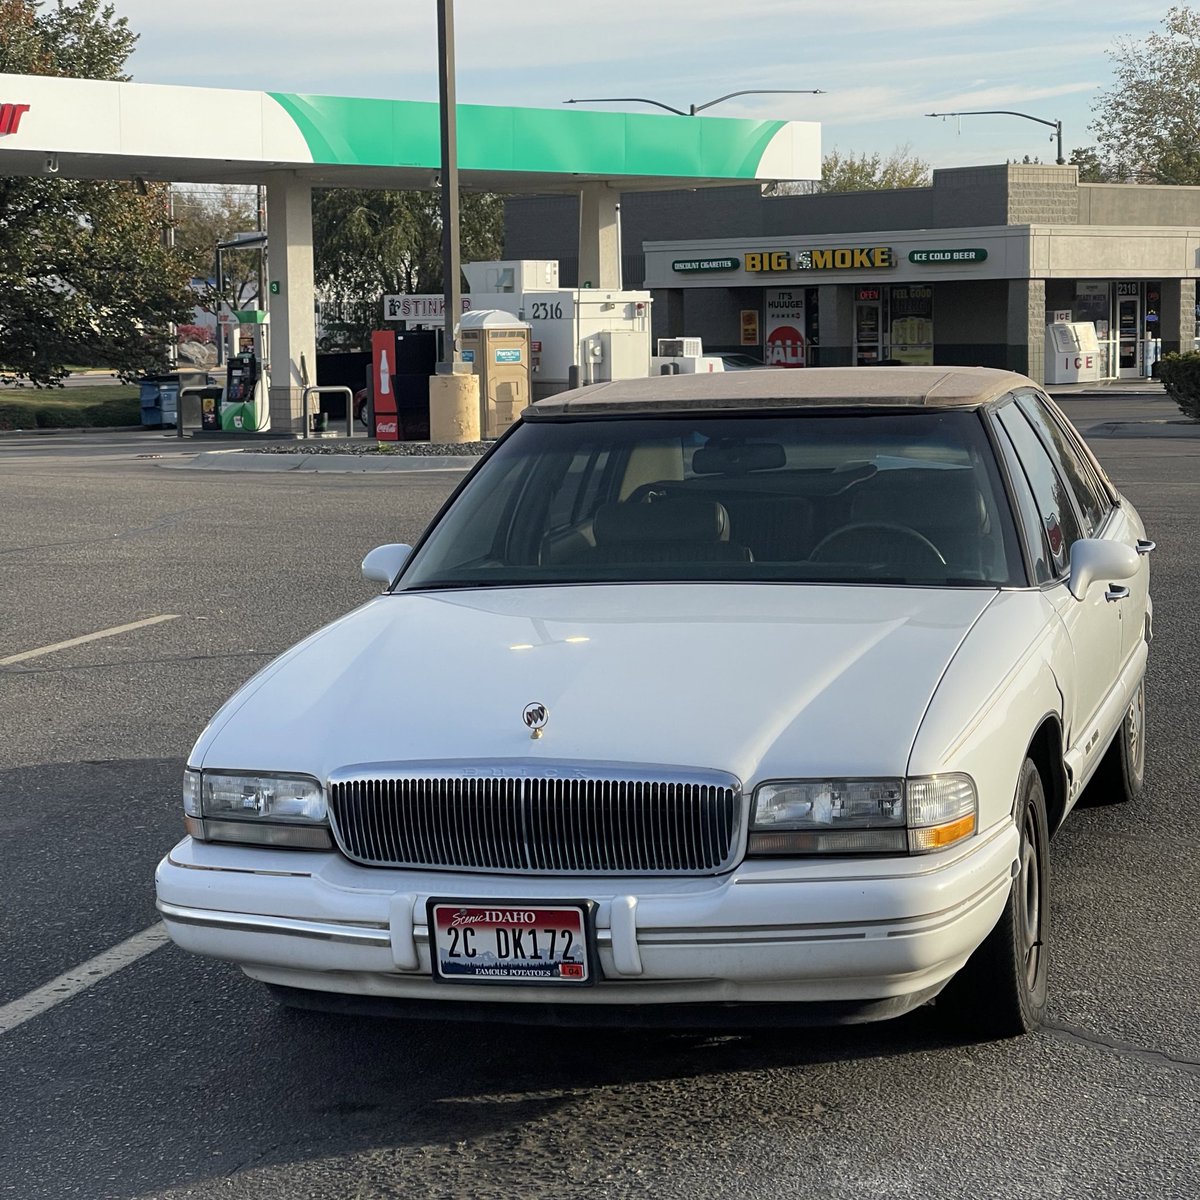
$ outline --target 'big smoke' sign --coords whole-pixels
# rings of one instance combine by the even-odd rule
[[[804,330],[805,322],[804,289],[764,289],[764,313],[765,317],[764,360],[768,365],[788,367],[802,367],[806,366]]]

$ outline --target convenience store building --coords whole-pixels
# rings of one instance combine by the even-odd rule
[[[885,191],[776,196],[748,186],[717,192],[678,192],[622,197],[625,285],[652,289],[655,336],[701,336],[707,352],[741,352],[789,367],[897,363],[996,366],[1047,380],[1047,326],[1057,322],[1090,323],[1097,333],[1099,378],[1148,377],[1159,355],[1195,346],[1197,277],[1200,273],[1200,188],[1080,183],[1075,166],[1007,165],[936,170],[929,187]],[[560,257],[562,275],[571,278],[570,200],[531,197],[509,201],[506,214],[507,257]]]

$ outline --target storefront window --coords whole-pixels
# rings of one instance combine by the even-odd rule
[[[889,290],[889,338],[888,357],[890,361],[906,365],[931,365],[933,361],[933,287],[926,285],[893,285]]]

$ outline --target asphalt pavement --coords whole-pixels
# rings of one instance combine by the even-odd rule
[[[1197,859],[1200,855],[1200,641],[1195,600],[1200,583],[1200,437],[1176,431],[1174,408],[1151,391],[1059,397],[1159,543],[1152,562],[1156,636],[1148,679],[1149,754],[1145,795],[1132,807],[1078,809],[1053,844],[1051,1017],[1043,1031],[1012,1042],[962,1043],[943,1032],[935,1005],[886,1024],[845,1029],[694,1035],[396,1022],[284,1012],[233,967],[137,942],[119,967],[111,954],[154,927],[153,865],[181,834],[180,773],[187,750],[209,716],[238,684],[295,640],[373,595],[357,567],[374,544],[414,540],[460,477],[461,469],[262,471],[198,465],[211,446],[150,431],[0,439],[0,921],[0,1020],[51,983],[68,997],[0,1033],[0,1195],[25,1200],[128,1198],[643,1197],[1042,1198],[1193,1200],[1200,1192],[1196,1136],[1200,1097]],[[420,697],[420,682],[397,678],[396,720]]]

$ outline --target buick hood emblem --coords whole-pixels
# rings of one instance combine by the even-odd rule
[[[532,739],[540,738],[547,723],[549,714],[545,704],[534,702],[525,706],[522,715],[523,722],[530,730]]]

